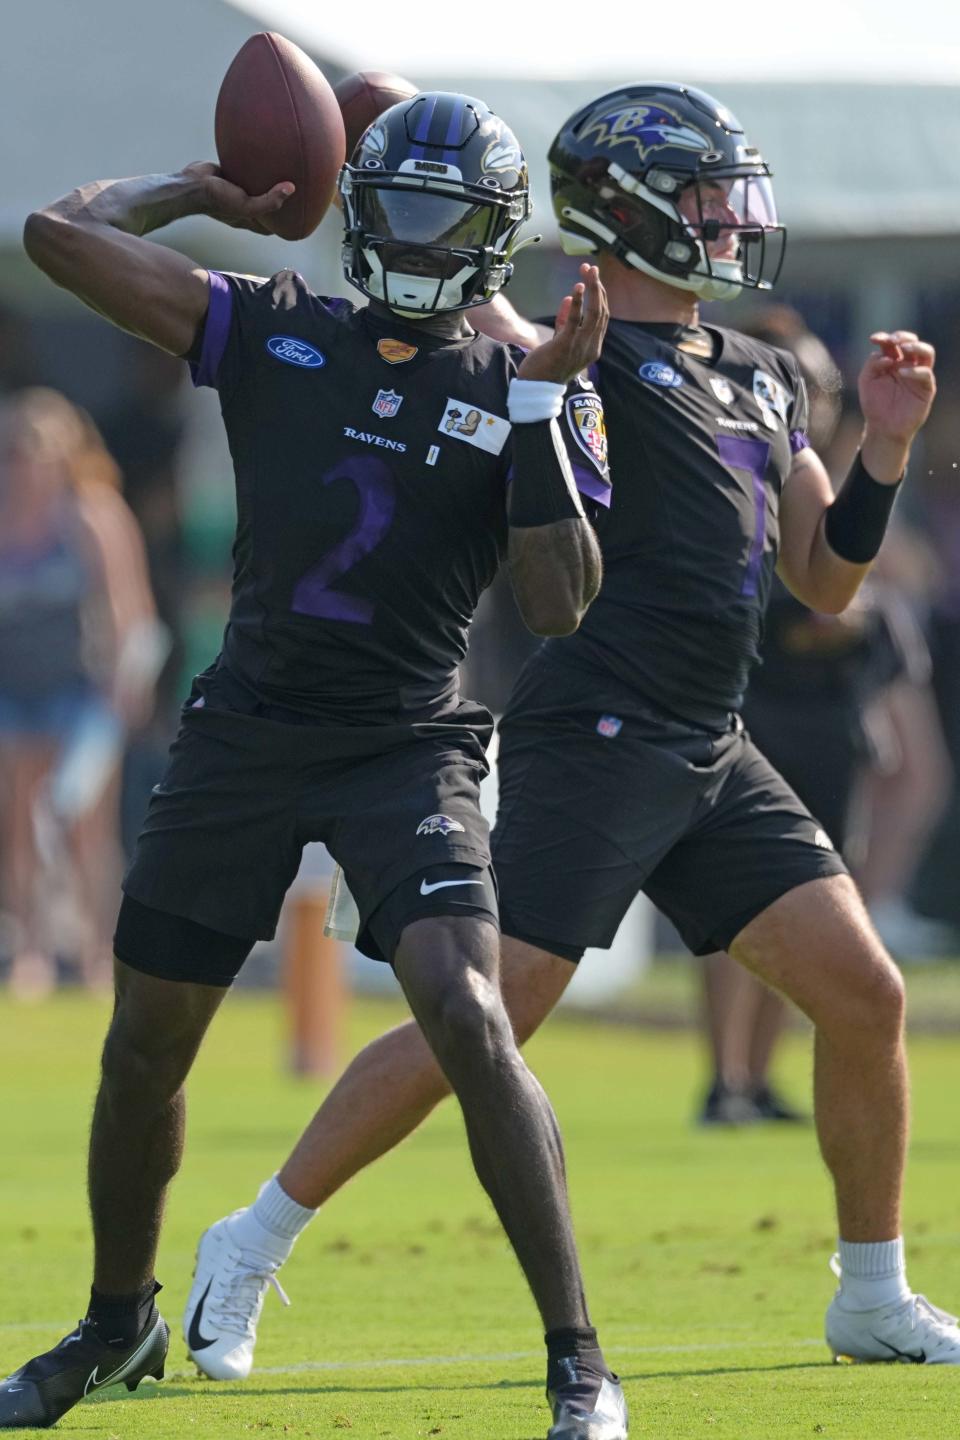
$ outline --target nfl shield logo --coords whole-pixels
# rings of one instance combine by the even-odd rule
[[[735,397],[732,387],[727,380],[721,377],[711,377],[709,381],[710,387],[717,398],[722,404],[727,405],[732,404]]]
[[[391,390],[380,389],[372,405],[373,412],[382,418],[390,418],[396,415],[404,398],[398,393]]]

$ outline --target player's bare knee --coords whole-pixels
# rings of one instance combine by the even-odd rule
[[[101,1058],[101,1087],[113,1102],[122,1104],[126,1108],[133,1104],[140,1108],[149,1108],[166,1102],[182,1083],[182,1076],[178,1076],[176,1068],[164,1063],[153,1047],[143,1047],[123,1025],[115,1022],[108,1031]]]
[[[439,997],[435,1012],[436,1019],[431,1038],[442,1065],[449,1071],[466,1065],[491,1064],[514,1054],[516,1047],[511,1026],[505,1011],[496,981],[473,970],[467,970],[453,983],[447,986]]]
[[[882,952],[875,957],[867,988],[867,1000],[870,1026],[889,1039],[899,1039],[903,1029],[906,1006],[906,992],[902,974],[889,956]]]
[[[507,1028],[505,1014],[496,984],[487,977],[470,970],[462,978],[462,983],[448,986],[440,1000],[439,1011],[440,1028],[454,1044],[489,1045]]]
[[[821,1031],[828,1033],[835,1023],[848,1037],[852,1031],[857,1035],[857,1044],[886,1045],[898,1043],[903,1029],[906,999],[903,978],[895,964],[879,945],[857,958],[859,962],[843,967],[843,980],[819,1024]]]
[[[141,1025],[137,1017],[128,1013],[128,1008],[120,1000],[105,1040],[101,1063],[102,1081],[108,1090],[128,1103],[135,1099],[147,1104],[165,1103],[179,1090],[190,1068],[199,1040],[184,1023],[165,1023],[155,1015],[153,1025]]]
[[[515,1044],[499,988],[497,936],[491,926],[471,918],[440,916],[413,923],[403,930],[394,958],[394,966],[416,1018],[441,1065],[449,1074],[448,1054],[454,1063],[460,1050],[467,1054],[488,1048],[505,1034],[511,1046]]]

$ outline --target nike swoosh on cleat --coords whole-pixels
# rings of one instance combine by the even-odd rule
[[[925,1352],[921,1350],[919,1353],[913,1353],[901,1351],[887,1342],[871,1333],[871,1337],[877,1343],[890,1350],[895,1356],[913,1363],[926,1363],[927,1358]]]
[[[156,1329],[155,1324],[148,1335],[135,1352],[113,1372],[102,1379],[98,1378],[99,1364],[88,1378],[83,1393],[85,1397],[93,1390],[106,1387],[123,1379],[133,1370],[143,1353],[152,1343]]]
[[[200,1327],[200,1321],[204,1305],[212,1284],[212,1278],[199,1301],[190,1322],[187,1338],[190,1351],[202,1350],[216,1343],[215,1339],[209,1339],[203,1336]]]
[[[446,880],[429,884],[423,878],[420,888],[420,895],[427,896],[439,889],[453,886],[476,885],[483,885],[484,882],[479,880]]]

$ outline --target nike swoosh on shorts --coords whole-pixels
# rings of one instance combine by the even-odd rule
[[[427,896],[439,889],[453,886],[476,885],[483,885],[484,882],[480,880],[466,880],[462,881],[454,880],[446,880],[429,884],[423,878],[420,888],[420,895]]]

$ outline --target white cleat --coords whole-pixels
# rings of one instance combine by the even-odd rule
[[[915,1363],[960,1365],[960,1329],[957,1318],[935,1306],[920,1294],[912,1294],[905,1300],[869,1311],[852,1311],[843,1307],[839,1289],[826,1313],[826,1341],[837,1363]]]
[[[231,1237],[230,1222],[242,1210],[213,1224],[202,1236],[198,1246],[193,1284],[183,1316],[183,1330],[188,1353],[200,1370],[210,1378],[219,1380],[242,1379],[250,1375],[257,1336],[257,1327],[267,1288],[272,1285],[286,1306],[290,1303],[275,1275],[280,1266],[261,1254],[239,1248]]]

